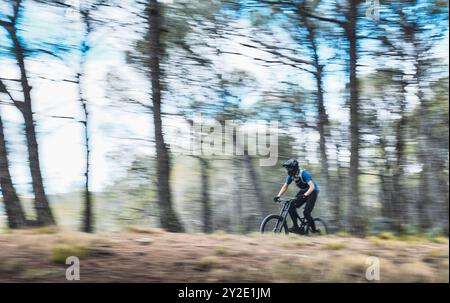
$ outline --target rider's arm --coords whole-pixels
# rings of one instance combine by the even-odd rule
[[[281,188],[277,196],[277,197],[281,197],[287,190],[289,186],[289,184],[285,183]]]
[[[314,191],[315,187],[314,183],[312,180],[308,182],[309,188],[304,194],[304,196],[308,196]]]

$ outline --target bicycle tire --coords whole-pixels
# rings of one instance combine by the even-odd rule
[[[316,227],[316,229],[319,229],[320,233],[318,234],[323,235],[327,235],[328,233],[328,227],[325,221],[319,218],[315,218],[312,220],[314,220]],[[309,234],[311,231],[311,227],[308,226],[307,233]]]
[[[269,232],[269,230],[265,230],[270,226],[269,222],[277,220],[276,221],[278,222],[274,222],[276,227],[278,223],[283,221],[283,219],[280,215],[272,214],[273,215],[268,215],[268,216],[264,218],[260,226],[260,232],[262,233]],[[281,228],[280,232],[275,232],[274,230],[270,231],[276,233],[281,233],[283,230],[284,228],[284,233],[287,234],[289,233],[286,221],[284,221]]]

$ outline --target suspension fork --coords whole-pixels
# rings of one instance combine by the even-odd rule
[[[282,209],[280,213],[280,215],[283,219],[282,221],[278,221],[276,226],[276,230],[277,232],[281,232],[281,228],[284,224],[285,221],[286,223],[287,214],[288,216],[288,211],[292,202],[290,199],[289,201],[285,202]]]

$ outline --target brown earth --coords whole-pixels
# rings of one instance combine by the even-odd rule
[[[441,238],[435,242],[413,239],[406,240],[375,238],[360,238],[344,236],[306,237],[293,235],[281,236],[253,234],[249,235],[231,235],[220,232],[209,235],[201,234],[182,234],[170,233],[155,229],[139,229],[135,228],[125,233],[101,233],[92,235],[48,229],[7,232],[0,233],[0,282],[67,282],[65,260],[68,255],[80,256],[80,282],[366,282],[367,257],[372,256],[378,257],[380,262],[380,282],[449,282],[449,253],[448,238]]]

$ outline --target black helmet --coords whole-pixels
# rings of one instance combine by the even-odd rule
[[[298,171],[299,169],[299,165],[297,160],[295,159],[288,159],[283,165],[287,170],[288,174],[291,176],[295,175]]]

